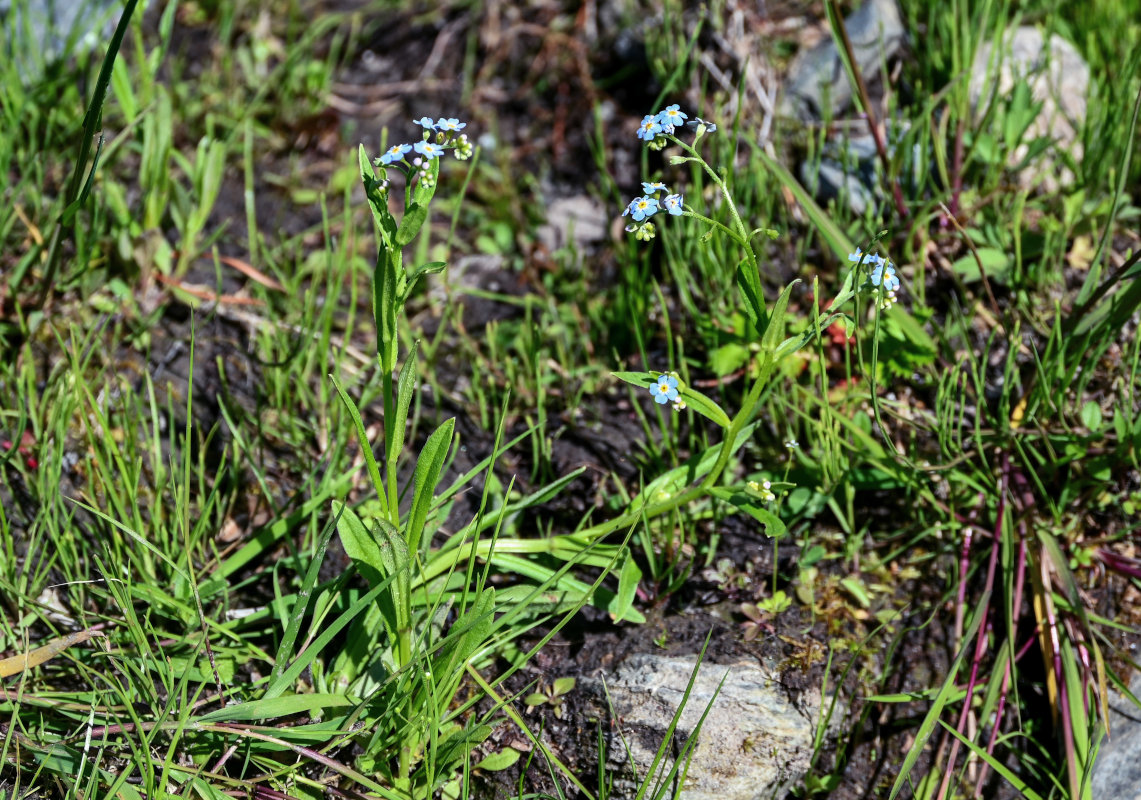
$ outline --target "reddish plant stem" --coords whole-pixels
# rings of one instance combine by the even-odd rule
[[[878,156],[883,166],[885,177],[890,176],[890,159],[886,146],[883,131],[878,123],[862,73],[857,62],[852,44],[842,17],[835,5],[835,0],[831,0],[842,45],[846,52],[856,84],[861,104],[866,115],[870,132],[874,140]],[[904,220],[910,217],[909,211],[903,197],[902,190],[898,180],[889,179],[891,183],[893,199],[897,212]]]
[[[1019,546],[1011,608],[1011,628],[1015,627],[1021,614],[1022,596],[1027,560],[1026,536],[1025,523],[1019,523]],[[1008,663],[1005,668],[986,754],[993,756],[999,734],[1012,673],[1012,664]],[[974,797],[981,797],[982,786],[989,772],[989,764],[984,762],[975,786]],[[1013,660],[1017,662],[1017,656],[1012,653]],[[1035,640],[1031,637],[1030,644]]]
[[[964,153],[964,125],[962,119],[957,124],[955,137],[951,171],[952,190],[948,209],[957,220],[961,211],[960,201],[962,190],[962,172]]]
[[[970,711],[973,692],[978,680],[978,675],[982,660],[987,648],[989,603],[981,609],[982,618],[977,629],[975,648],[971,663],[971,669],[962,708],[956,729],[960,735],[965,736],[967,718]],[[997,569],[1001,534],[1006,507],[1006,478],[1009,463],[1004,454],[1003,463],[1003,471],[1000,476],[997,508],[984,594],[989,597],[992,590]],[[937,797],[941,798],[945,796],[954,772],[961,741],[957,737],[951,746],[951,751]]]

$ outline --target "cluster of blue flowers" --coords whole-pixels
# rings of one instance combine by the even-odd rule
[[[428,162],[442,157],[449,148],[457,160],[466,160],[473,155],[473,147],[466,134],[460,133],[467,125],[456,118],[440,118],[434,121],[429,117],[423,117],[413,123],[425,128],[423,139],[412,144],[402,143],[393,145],[375,160],[376,166],[393,167],[416,170],[421,180],[432,180],[431,174],[428,168]],[[416,155],[409,161],[407,156],[414,151]]]
[[[630,216],[636,224],[627,225],[625,231],[635,233],[638,240],[647,241],[655,236],[655,226],[647,220],[659,211],[664,209],[669,215],[680,216],[684,214],[683,195],[669,192],[668,188],[660,182],[643,182],[644,195],[633,199],[623,212],[623,216]],[[659,195],[665,191],[667,195],[659,200]]]
[[[649,114],[645,116],[639,126],[637,134],[638,138],[644,140],[653,149],[660,149],[666,145],[668,141],[667,137],[673,135],[677,128],[684,126],[696,129],[701,133],[716,131],[717,125],[699,118],[688,120],[688,115],[680,110],[679,105],[674,104],[655,114]]]
[[[686,214],[683,194],[671,193],[664,183],[655,181],[642,183],[644,195],[633,199],[622,213],[632,218],[633,224],[626,226],[626,231],[634,233],[639,240],[648,241],[655,236],[655,227],[648,219],[663,210],[673,217]],[[674,104],[655,114],[646,115],[640,124],[636,135],[652,149],[660,150],[666,146],[678,128],[685,127],[696,129],[699,137],[705,133],[715,131],[717,126],[700,118],[689,119],[687,114],[681,111],[679,105]],[[680,411],[687,407],[680,395],[677,375],[663,373],[648,388],[656,403],[662,405],[673,402],[673,409]]]
[[[882,288],[883,292],[879,305],[880,308],[885,310],[891,308],[897,300],[896,292],[900,289],[901,284],[895,272],[895,268],[892,262],[877,255],[862,252],[858,247],[855,252],[848,255],[848,260],[857,265],[861,263],[867,264],[871,269],[869,280],[873,286]]]

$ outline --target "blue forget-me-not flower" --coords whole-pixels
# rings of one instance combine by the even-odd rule
[[[458,132],[466,127],[466,123],[462,123],[456,118],[439,118],[435,124],[435,129],[442,132]]]
[[[678,379],[666,374],[660,374],[655,383],[650,385],[649,390],[656,403],[663,405],[671,401],[677,400],[679,396],[678,389]]]
[[[683,195],[679,194],[671,194],[662,199],[662,207],[671,215],[677,216],[682,215],[684,211],[683,206]]]
[[[659,133],[663,132],[662,126],[654,116],[646,114],[640,124],[638,132],[638,138],[648,141],[654,140]]]
[[[414,121],[414,124],[419,125],[428,130],[436,130],[436,123],[429,117],[426,116]]]
[[[406,144],[398,144],[391,147],[379,158],[379,162],[386,165],[403,160],[405,155],[412,150],[412,145]]]
[[[890,261],[885,261],[880,258],[870,276],[871,283],[876,286],[882,286],[886,292],[894,292],[900,288],[900,282]]]
[[[664,183],[658,182],[643,182],[642,184],[644,192],[648,195],[656,193],[660,191],[668,191],[667,187]]]
[[[439,158],[445,151],[443,147],[425,140],[416,143],[414,147],[416,152],[428,159],[432,159]]]
[[[623,213],[623,216],[631,215],[635,221],[641,221],[655,214],[659,209],[659,202],[654,198],[644,196],[635,198],[628,206]]]
[[[667,107],[656,115],[656,120],[665,128],[667,132],[672,132],[673,129],[684,124],[688,116],[679,110],[679,105],[675,104]]]

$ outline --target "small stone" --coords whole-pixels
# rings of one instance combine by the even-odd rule
[[[972,68],[970,91],[977,118],[983,117],[992,102],[1010,95],[1019,79],[1027,81],[1034,102],[1043,103],[1039,113],[1023,135],[1022,142],[1009,157],[1008,163],[1013,166],[1022,162],[1028,152],[1030,143],[1042,137],[1053,140],[1053,150],[1069,153],[1074,160],[1080,162],[1083,152],[1080,135],[1086,115],[1090,73],[1088,65],[1074,47],[1059,35],[1051,35],[1048,43],[1040,29],[1025,25],[1012,31],[1004,38],[1000,63],[994,64],[994,44],[988,41],[978,49]],[[1017,174],[1019,183],[1026,190],[1038,185],[1048,194],[1074,182],[1074,174],[1048,155],[1043,155]]]
[[[537,237],[550,253],[572,244],[579,257],[588,246],[595,245],[605,240],[607,236],[609,219],[601,203],[585,195],[578,195],[554,200],[546,209],[545,214],[546,222],[538,229]]]
[[[67,55],[78,55],[92,51],[106,43],[111,37],[122,13],[122,5],[114,0],[26,0],[0,0],[0,21],[15,31],[30,31],[30,38],[16,43],[17,69],[25,85],[31,85],[42,77],[43,67]],[[147,2],[140,2],[134,14],[141,15],[146,7]],[[69,51],[67,45],[70,37],[74,37],[74,46]],[[14,14],[16,19],[9,19],[9,14]]]
[[[1141,709],[1123,695],[1111,690],[1109,699],[1111,739],[1103,739],[1094,765],[1090,784],[1091,796],[1095,798],[1112,798],[1116,800],[1141,800]],[[1130,684],[1130,691],[1136,697],[1141,697],[1141,673],[1135,673]]]
[[[755,800],[780,795],[805,778],[812,757],[814,732],[820,709],[820,695],[809,693],[794,701],[775,675],[752,662],[725,665],[702,663],[658,774],[663,777],[672,767],[673,757],[693,732],[710,702],[714,703],[701,728],[685,781],[678,796],[682,800]],[[614,674],[605,677],[605,686],[619,725],[611,736],[608,767],[615,777],[615,797],[633,797],[637,790],[631,771],[643,780],[648,773],[657,751],[684,696],[698,658],[637,654],[624,661]],[[601,694],[601,680],[584,681]]]
[[[787,83],[779,108],[781,115],[797,117],[806,122],[818,121],[826,116],[834,119],[849,106],[852,95],[850,81],[843,66],[836,41],[830,35],[814,47],[797,55],[789,69]],[[869,0],[844,21],[858,67],[867,83],[878,75],[883,64],[900,50],[906,37],[902,19],[896,0]]]

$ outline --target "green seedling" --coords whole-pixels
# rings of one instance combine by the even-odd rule
[[[564,716],[564,706],[565,696],[575,688],[576,682],[575,677],[564,677],[556,679],[548,685],[540,684],[540,689],[526,696],[523,701],[526,706],[533,708],[542,705],[549,705],[556,717],[561,720]]]

